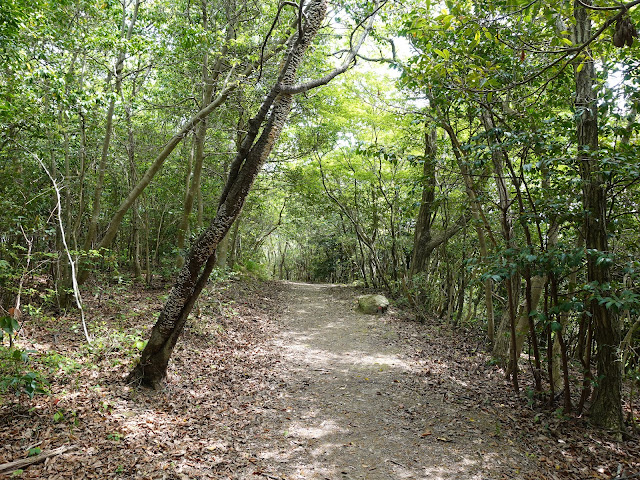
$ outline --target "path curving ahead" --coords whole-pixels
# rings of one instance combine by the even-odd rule
[[[298,479],[356,479],[379,480],[406,479],[475,479],[538,478],[525,473],[536,469],[515,440],[500,434],[499,421],[481,409],[462,405],[446,390],[446,381],[454,381],[446,375],[446,365],[429,376],[425,376],[425,364],[411,360],[411,331],[419,332],[420,325],[407,325],[386,317],[366,315],[354,311],[355,295],[351,289],[320,285],[290,283],[286,312],[282,319],[282,330],[275,342],[283,357],[277,373],[282,382],[275,401],[277,412],[264,418],[261,431],[269,433],[250,446],[263,467],[245,478]],[[433,374],[441,379],[432,382]]]

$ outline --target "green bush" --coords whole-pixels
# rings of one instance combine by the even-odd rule
[[[16,348],[7,348],[0,345],[0,395],[5,395],[9,393],[14,393],[17,395],[25,394],[31,399],[36,394],[47,394],[46,381],[39,372],[28,369],[27,366],[30,362],[29,352]]]
[[[258,278],[258,279],[265,280],[269,279],[269,274],[265,265],[261,263],[252,260],[248,260],[244,262],[244,267],[248,273]]]

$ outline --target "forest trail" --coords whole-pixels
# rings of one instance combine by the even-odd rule
[[[579,430],[569,438],[566,422],[547,415],[532,423],[532,409],[516,409],[522,402],[510,393],[501,369],[487,364],[487,355],[474,338],[435,323],[419,324],[392,308],[383,316],[362,315],[354,310],[357,291],[347,287],[230,279],[203,292],[200,306],[189,321],[170,365],[168,382],[161,391],[144,390],[126,382],[135,349],[133,332],[143,332],[161,305],[161,288],[154,292],[132,289],[103,299],[91,297],[87,308],[92,314],[94,333],[98,334],[97,321],[105,322],[92,347],[77,348],[82,341],[77,318],[33,322],[25,334],[28,349],[40,350],[39,359],[52,367],[48,395],[36,395],[30,403],[0,403],[0,464],[24,458],[35,444],[43,453],[74,445],[75,449],[24,469],[21,479],[243,480],[494,480],[515,479],[540,480],[612,478],[590,474],[608,461],[615,469],[619,460],[604,458],[613,448]],[[560,476],[559,467],[572,473]]]
[[[282,329],[275,342],[283,357],[279,370],[282,386],[279,392],[282,407],[277,415],[264,420],[273,424],[261,426],[274,434],[254,443],[255,454],[267,468],[261,473],[268,479],[358,479],[379,480],[402,479],[478,479],[535,478],[536,466],[520,447],[516,438],[505,437],[494,414],[475,405],[482,399],[464,396],[465,384],[443,359],[412,359],[411,339],[418,336],[412,325],[382,316],[364,315],[354,310],[355,296],[353,290],[325,285],[290,283],[291,288],[286,297],[287,308],[282,320]]]

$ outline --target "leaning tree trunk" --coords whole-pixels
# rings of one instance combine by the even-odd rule
[[[326,12],[326,0],[315,0],[305,9],[305,20],[289,49],[278,80],[265,99],[257,115],[249,122],[250,128],[231,166],[228,179],[220,199],[217,213],[211,224],[193,245],[157,321],[152,330],[150,338],[137,365],[130,374],[129,379],[155,389],[165,378],[169,360],[192,307],[206,283],[215,262],[217,246],[227,233],[240,211],[256,177],[281,132],[290,111],[293,97],[291,93],[282,93],[293,86],[296,73],[312,40],[321,26]],[[258,138],[259,129],[266,118],[267,122]]]
[[[488,252],[486,240],[485,228],[489,238],[495,246],[496,243],[491,233],[476,192],[476,188],[470,171],[468,167],[466,159],[463,158],[463,152],[462,147],[452,127],[448,122],[443,120],[441,125],[447,133],[450,139],[454,154],[464,181],[466,192],[471,204],[471,215],[478,239],[481,261],[486,264],[488,257]],[[487,277],[484,281],[484,288],[487,323],[487,331],[490,344],[494,346],[495,324],[495,317],[493,305],[493,280]]]
[[[576,95],[575,105],[577,124],[577,134],[578,160],[582,185],[582,199],[584,214],[584,234],[587,253],[587,282],[599,286],[607,284],[610,280],[610,268],[607,261],[598,261],[600,256],[609,253],[607,234],[606,199],[604,180],[595,153],[598,147],[597,103],[593,87],[595,78],[594,63],[588,50],[582,58],[581,68],[575,67]],[[594,327],[594,335],[597,345],[597,381],[590,409],[591,421],[595,424],[622,433],[624,426],[621,405],[622,373],[618,355],[621,338],[620,326],[613,312],[595,299],[591,299],[589,306]],[[574,7],[576,44],[581,45],[591,37],[591,23],[588,11],[581,3],[590,0],[575,0]]]

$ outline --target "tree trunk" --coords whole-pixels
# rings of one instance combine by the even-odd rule
[[[517,248],[513,230],[513,219],[510,210],[512,201],[504,178],[505,160],[505,155],[496,143],[494,122],[489,112],[483,111],[482,120],[487,136],[488,143],[491,148],[491,156],[494,169],[494,176],[499,199],[499,207],[501,214],[501,224],[503,237],[505,244],[505,249],[515,250]],[[518,363],[519,357],[517,353],[518,331],[517,307],[520,290],[520,276],[518,272],[512,272],[510,276],[505,279],[507,290],[507,310],[509,317],[508,327],[510,331],[510,364],[507,370],[512,376],[514,388],[517,392],[519,388],[518,381]],[[494,347],[494,355],[501,353]],[[495,342],[497,347],[499,342]],[[528,326],[528,319],[526,325]]]
[[[106,117],[105,135],[103,140],[102,149],[100,160],[98,167],[98,177],[94,193],[92,212],[89,224],[87,236],[85,240],[83,250],[90,250],[97,236],[97,226],[101,210],[101,197],[104,184],[104,178],[109,151],[113,129],[113,119],[115,107],[115,95],[111,95]],[[132,34],[135,25],[141,0],[136,0],[128,28],[127,25],[127,15],[126,6],[123,5],[122,32],[122,36],[125,41],[130,41]],[[122,71],[126,53],[123,48],[123,51],[119,52],[115,67],[115,80],[114,93],[119,94],[123,79]],[[106,83],[110,83],[112,76],[110,72]]]
[[[179,251],[176,261],[176,267],[181,268],[184,264],[184,259],[182,255],[186,235],[189,230],[189,220],[193,207],[194,202],[200,189],[201,177],[204,155],[204,147],[207,125],[207,120],[205,117],[196,128],[196,132],[194,138],[194,161],[193,172],[190,178],[190,185],[186,193],[184,207],[178,229],[178,242],[177,246]]]
[[[152,282],[153,276],[151,258],[149,237],[150,239],[150,222],[149,217],[148,210],[145,206],[145,223],[144,221],[145,229],[145,260],[146,272],[145,281],[148,286],[150,286]]]
[[[217,213],[211,224],[193,245],[156,323],[138,364],[131,373],[129,379],[153,388],[158,387],[165,378],[170,357],[195,302],[206,283],[215,263],[216,249],[242,208],[253,182],[280,134],[290,111],[293,97],[291,93],[281,93],[282,88],[293,87],[296,73],[303,60],[306,51],[322,24],[327,9],[326,0],[314,0],[305,9],[305,18],[289,49],[278,80],[263,102],[256,116],[249,122],[250,128],[231,166],[227,182],[220,198]],[[266,124],[258,138],[258,132],[266,118]]]
[[[587,282],[599,288],[610,282],[610,271],[609,262],[601,260],[600,256],[609,254],[607,234],[606,203],[605,185],[595,154],[598,148],[597,103],[594,90],[595,73],[593,60],[587,48],[581,64],[576,62],[575,72],[576,90],[575,106],[577,123],[577,156],[582,184],[582,199],[584,214],[584,234],[587,253]],[[597,344],[597,380],[590,408],[591,421],[595,424],[619,433],[624,430],[621,403],[622,372],[618,354],[621,338],[621,331],[619,323],[613,312],[593,298],[589,304],[594,326],[594,338]],[[576,44],[581,45],[591,37],[591,22],[588,11],[582,6],[581,1],[590,4],[590,0],[575,0],[574,7]]]
[[[553,353],[553,362],[551,382],[554,384],[554,390],[559,390],[563,385],[562,357],[563,355],[561,345],[557,335],[554,339],[552,351]],[[572,273],[569,275],[568,282],[569,287],[568,292],[569,296],[575,295],[575,286],[577,283],[577,269],[573,269]],[[561,328],[560,333],[564,334],[569,323],[569,312],[562,312],[558,318]]]
[[[423,186],[421,202],[415,229],[414,238],[414,244],[409,277],[413,277],[417,273],[424,271],[427,260],[431,252],[427,248],[431,238],[431,227],[433,219],[433,203],[435,198],[436,180],[436,169],[437,137],[436,128],[425,130],[425,144],[422,182]]]
[[[141,265],[140,225],[139,202],[137,201],[133,203],[132,212],[132,216],[131,220],[132,226],[133,253],[132,257],[133,275],[134,279],[140,279],[142,270]],[[137,167],[135,161],[135,139],[133,131],[132,116],[131,107],[125,107],[127,128],[128,132],[128,140],[126,148],[129,159],[130,177],[131,187],[137,183]]]
[[[227,268],[227,261],[229,254],[229,241],[230,233],[227,234],[221,241],[218,246],[217,251],[217,258],[216,262],[215,267],[223,269]]]
[[[427,268],[432,252],[460,231],[463,225],[468,221],[468,217],[463,215],[452,225],[437,235],[433,237],[432,226],[435,215],[433,204],[435,200],[436,180],[436,172],[437,134],[435,128],[425,130],[425,144],[422,182],[423,186],[421,202],[415,229],[413,250],[409,272],[410,279],[417,274],[424,272]],[[423,303],[424,298],[414,298],[415,302]]]
[[[506,363],[507,358],[520,358],[524,345],[524,341],[528,333],[530,333],[530,319],[529,311],[536,311],[546,282],[546,277],[540,276],[535,276],[531,278],[530,295],[530,300],[526,299],[519,305],[516,323],[516,332],[515,355],[508,353],[514,345],[509,345],[506,350],[501,350],[502,360]],[[510,364],[507,370],[507,374],[511,373],[512,366]],[[497,352],[495,348],[494,354],[498,359]],[[526,304],[529,303],[529,308]]]
[[[471,203],[471,212],[474,226],[478,237],[481,261],[486,262],[488,258],[488,252],[486,240],[485,227],[495,246],[495,241],[491,235],[491,231],[478,199],[471,174],[466,163],[463,160],[463,155],[460,143],[451,125],[443,121],[442,126],[449,136],[457,162],[463,178],[467,195]],[[485,304],[487,320],[487,333],[491,345],[495,345],[495,318],[493,300],[493,281],[487,277],[484,281]]]
[[[185,216],[191,189],[193,168],[197,140],[194,135],[188,159],[186,171],[185,191],[183,212],[177,229],[176,238],[176,248],[178,251],[175,263],[176,268],[180,269],[184,264],[184,256],[182,250],[184,249],[188,226],[188,212]]]
[[[176,267],[181,268],[184,264],[183,250],[187,233],[189,229],[189,219],[192,212],[194,201],[201,199],[201,176],[204,158],[204,149],[206,137],[208,120],[205,116],[197,126],[195,130],[193,156],[193,170],[187,185],[184,206],[178,229],[178,239],[177,243],[178,253],[176,260]],[[206,50],[204,54],[202,66],[202,100],[200,109],[211,103],[214,87],[220,76],[223,65],[223,59],[227,51],[228,42],[232,39],[235,29],[230,21],[227,31],[227,36],[225,44],[213,68],[213,75],[209,71],[209,56]],[[207,2],[202,0],[202,27],[204,31],[208,31],[208,21]],[[198,205],[198,214],[200,218],[200,210]]]
[[[237,260],[237,255],[238,251],[237,248],[239,237],[239,233],[240,221],[241,217],[237,217],[233,225],[233,229],[231,233],[230,231],[231,237],[230,244],[230,248],[228,256],[228,264],[230,269],[233,269]]]
[[[79,139],[80,145],[79,155],[80,169],[80,174],[77,183],[79,192],[77,192],[78,198],[77,202],[78,206],[76,210],[76,217],[71,230],[71,239],[73,243],[73,249],[78,250],[78,239],[82,222],[83,215],[85,207],[85,198],[84,189],[87,166],[86,150],[87,152],[87,136],[85,119],[81,107],[78,110],[78,115],[80,131]]]

